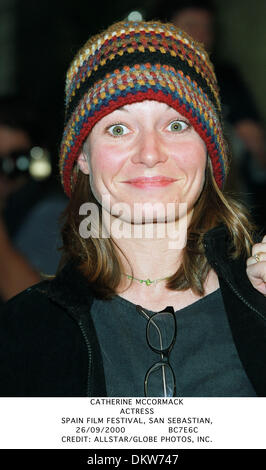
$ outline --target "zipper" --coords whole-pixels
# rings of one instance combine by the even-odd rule
[[[87,347],[88,357],[88,363],[89,361],[88,368],[88,376],[87,381],[86,396],[90,397],[91,395],[90,374],[90,373],[92,366],[92,351],[91,346],[86,333],[86,329],[81,318],[78,322],[72,315],[70,315],[73,321],[77,323],[81,330],[81,332]],[[48,292],[37,287],[36,290],[44,294],[49,298],[54,301],[55,300],[54,298],[49,296]],[[32,286],[27,289],[27,292],[30,292],[32,290]],[[62,306],[60,302],[57,302],[60,307]]]
[[[253,311],[262,319],[265,321],[266,320],[264,316],[254,307],[244,298],[232,284],[226,277],[223,277],[223,278],[228,285],[241,301]],[[214,261],[215,267],[216,265],[219,271],[219,268],[218,263]]]
[[[88,365],[88,376],[87,383],[86,396],[90,397],[91,395],[90,377],[90,373],[92,365],[92,353],[91,346],[87,337],[86,331],[84,326],[82,322],[82,320],[81,319],[78,323],[78,324],[80,328],[87,347],[88,357],[89,364]]]

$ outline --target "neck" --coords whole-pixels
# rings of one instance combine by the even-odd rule
[[[131,274],[135,277],[143,279],[148,278],[152,279],[169,276],[175,272],[182,259],[182,249],[169,249],[168,242],[167,240],[148,240],[120,239],[117,244],[122,252],[126,254],[127,260],[123,257],[121,258],[123,270],[126,274]]]
[[[157,223],[155,228],[153,223],[143,225],[149,238],[143,234],[142,238],[130,237],[119,238],[112,235],[114,245],[118,248],[117,251],[121,265],[122,272],[139,279],[148,279],[153,280],[168,277],[175,273],[182,262],[183,254],[183,250],[186,244],[187,226],[191,220],[192,214],[188,214],[185,225],[183,220],[174,221],[171,225],[171,230],[167,230],[169,227],[166,222],[161,223]],[[156,289],[157,292],[165,287],[167,280],[163,280],[156,284],[155,283],[145,288],[148,289]],[[130,282],[124,275],[121,283],[121,287],[129,286]],[[143,285],[134,280],[131,285],[135,284],[134,289],[139,288],[143,290]],[[158,234],[165,233],[164,237],[158,238]],[[175,239],[171,238],[175,232]],[[132,229],[131,232],[127,231],[127,233],[133,233]]]

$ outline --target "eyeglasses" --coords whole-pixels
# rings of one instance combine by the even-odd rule
[[[175,343],[177,328],[175,315],[173,311],[165,310],[166,311],[156,313],[150,316],[148,314],[140,305],[136,305],[136,310],[147,320],[148,320],[146,328],[146,337],[149,347],[155,352],[160,354],[161,360],[157,362],[149,368],[146,374],[144,382],[144,388],[145,396],[157,396],[170,397],[175,396],[176,386],[175,376],[172,368],[169,362],[169,355]]]

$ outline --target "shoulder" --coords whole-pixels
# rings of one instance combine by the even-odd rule
[[[0,336],[4,331],[23,332],[28,335],[50,329],[55,325],[69,322],[73,323],[73,319],[69,318],[64,308],[50,299],[46,294],[49,281],[41,281],[41,282],[23,291],[10,299],[1,307],[0,316]]]
[[[232,237],[227,227],[223,224],[219,224],[205,233],[203,239],[203,243],[206,257],[209,264],[213,268],[217,275],[226,279],[233,279],[246,277],[246,260],[247,256],[243,253],[237,257],[233,255],[235,248]]]
[[[16,309],[20,310],[20,308],[24,306],[29,308],[35,306],[36,302],[40,305],[49,303],[49,298],[45,295],[49,280],[44,280],[26,289],[9,299],[1,308],[1,314],[2,314],[8,311],[16,310]]]
[[[24,353],[37,351],[41,348],[47,350],[51,348],[58,351],[59,346],[70,350],[74,345],[80,342],[81,332],[78,324],[63,306],[55,302],[46,295],[47,284],[52,281],[43,281],[18,294],[3,305],[0,312],[0,342],[2,349],[6,347],[9,350],[13,349],[17,351],[21,349]]]

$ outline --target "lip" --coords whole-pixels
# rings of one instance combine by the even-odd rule
[[[165,186],[170,184],[176,181],[176,179],[158,175],[160,176],[146,177],[141,177],[135,178],[128,180],[122,182],[139,187],[152,187]]]

